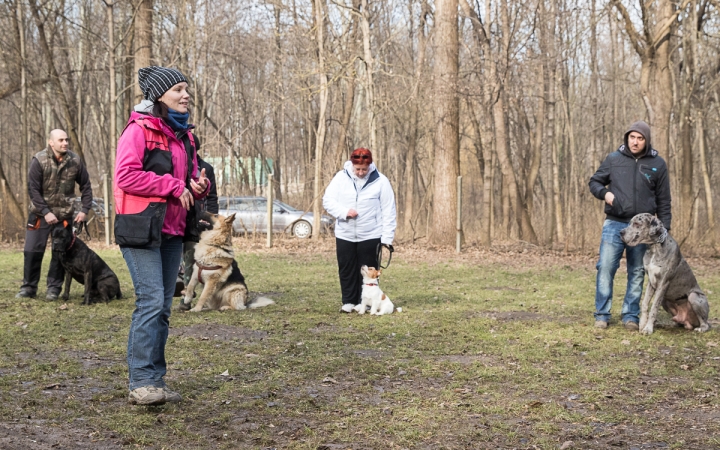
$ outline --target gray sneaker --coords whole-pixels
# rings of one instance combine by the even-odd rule
[[[57,300],[59,296],[60,292],[59,290],[51,289],[47,291],[46,296],[46,300],[53,301]]]
[[[177,392],[171,390],[167,387],[165,387],[161,389],[164,393],[165,398],[165,402],[170,403],[179,403],[183,400],[181,395]]]
[[[596,320],[594,326],[596,328],[601,329],[605,329],[608,327],[608,323],[606,321],[600,320]]]
[[[128,399],[128,403],[132,405],[161,405],[167,402],[164,390],[162,388],[158,388],[154,386],[143,386],[130,391]]]
[[[28,290],[22,289],[16,294],[15,298],[35,298],[36,294]]]

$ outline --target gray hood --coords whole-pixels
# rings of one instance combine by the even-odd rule
[[[652,148],[651,141],[651,135],[650,126],[646,122],[642,121],[637,121],[630,126],[626,132],[624,136],[624,145],[628,152],[630,151],[628,144],[628,137],[631,132],[636,132],[642,134],[645,138],[646,143],[645,146],[645,150],[643,154],[648,154]]]
[[[154,102],[147,100],[144,99],[138,104],[134,106],[134,111],[144,113],[151,113],[154,105]]]

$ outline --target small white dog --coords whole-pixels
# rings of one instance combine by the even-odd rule
[[[376,315],[391,314],[394,310],[394,305],[386,295],[382,291],[379,286],[379,278],[381,274],[381,270],[377,270],[373,267],[361,266],[361,273],[363,277],[362,296],[362,302],[353,309],[360,314],[365,314],[368,304],[370,307],[370,315]]]

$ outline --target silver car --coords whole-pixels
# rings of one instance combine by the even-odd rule
[[[219,214],[226,216],[236,213],[233,229],[236,233],[243,234],[252,232],[265,233],[267,229],[267,199],[263,197],[223,197],[218,198]],[[300,210],[278,200],[273,200],[273,232],[279,233],[288,232],[297,237],[303,239],[312,236],[313,213]],[[328,232],[334,225],[334,219],[326,215],[321,215],[321,232]]]

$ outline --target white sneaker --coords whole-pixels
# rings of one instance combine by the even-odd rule
[[[355,305],[347,303],[345,304],[343,304],[340,310],[340,312],[345,313],[351,313],[355,307]]]
[[[128,399],[128,402],[133,405],[160,405],[166,402],[165,394],[162,389],[154,386],[143,386],[130,391]]]

